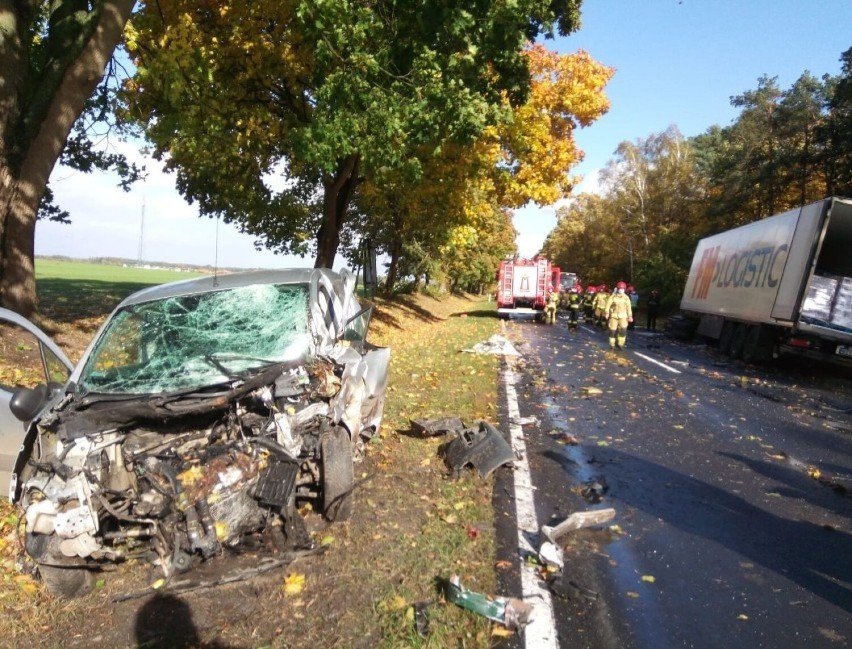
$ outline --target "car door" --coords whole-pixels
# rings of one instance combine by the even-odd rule
[[[12,415],[9,405],[13,395],[17,389],[42,384],[58,389],[66,383],[74,366],[62,350],[40,329],[25,318],[8,309],[0,308],[0,494],[5,494],[28,425]]]

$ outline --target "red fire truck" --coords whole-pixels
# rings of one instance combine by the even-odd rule
[[[560,269],[554,266],[545,257],[537,257],[532,259],[510,258],[501,261],[498,273],[498,283],[497,296],[498,316],[506,318],[514,316],[518,317],[527,316],[542,317],[551,289],[560,290]]]

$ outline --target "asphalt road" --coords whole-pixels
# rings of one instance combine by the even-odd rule
[[[573,532],[560,539],[565,558],[563,590],[552,598],[560,647],[715,648],[852,647],[852,383],[849,378],[801,363],[766,369],[729,361],[700,345],[686,345],[638,329],[629,333],[627,350],[611,353],[604,333],[583,325],[571,333],[562,319],[555,327],[526,321],[506,323],[506,336],[518,341],[522,357],[513,366],[518,376],[517,394],[539,523],[558,523],[574,511],[612,507],[617,513],[610,526]],[[502,558],[517,558],[517,541],[506,522],[514,500],[505,476],[498,481],[495,501],[505,514],[498,525]],[[513,595],[512,577],[505,576],[505,589]]]

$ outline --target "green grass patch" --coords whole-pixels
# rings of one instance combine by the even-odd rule
[[[154,285],[202,276],[206,273],[183,272],[161,269],[148,269],[96,263],[37,258],[35,268],[37,292],[41,314],[50,321],[59,325],[94,319],[95,323],[86,324],[80,328],[90,332],[122,299],[139,290]]]
[[[188,272],[157,268],[146,268],[79,261],[74,261],[40,258],[36,258],[35,271],[37,281],[45,279],[55,279],[112,282],[138,284],[145,286],[165,283],[183,279],[203,276],[208,273],[196,272]]]
[[[413,309],[408,316],[390,307],[400,318],[380,333],[379,340],[392,348],[391,378],[381,443],[376,474],[397,490],[388,515],[401,527],[396,546],[383,544],[379,564],[393,577],[376,584],[376,619],[381,629],[376,647],[441,647],[448,646],[487,647],[490,642],[490,622],[443,600],[438,586],[457,573],[467,588],[490,594],[496,594],[494,519],[491,503],[492,479],[482,480],[474,472],[466,472],[459,478],[452,477],[438,453],[442,439],[420,437],[410,432],[410,419],[458,416],[470,427],[480,418],[496,422],[498,357],[461,352],[494,334],[499,325],[493,303],[447,298],[438,301],[422,296],[417,304],[425,313]],[[413,616],[415,602],[429,601],[430,637],[422,638],[416,634]]]

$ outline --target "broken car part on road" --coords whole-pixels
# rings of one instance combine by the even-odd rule
[[[552,543],[558,544],[558,540],[568,532],[588,527],[605,523],[613,519],[616,512],[612,507],[604,509],[580,512],[574,512],[564,521],[555,526],[549,526],[545,525],[541,527],[541,535]]]
[[[464,349],[461,351],[469,353],[489,354],[509,356],[517,356],[520,354],[510,341],[504,337],[496,334],[490,337],[488,341],[475,344],[472,348]]]
[[[465,466],[470,465],[477,470],[482,478],[486,478],[499,466],[513,464],[515,456],[510,446],[500,431],[491,424],[483,420],[479,421],[477,429],[468,427],[457,416],[432,419],[410,419],[411,430],[425,437],[430,436],[452,435],[453,439],[441,447],[441,453],[457,477]]]
[[[530,622],[531,607],[519,599],[500,597],[491,597],[465,589],[460,582],[460,578],[454,574],[448,582],[447,593],[449,601],[499,623],[513,630],[521,630]]]
[[[479,473],[480,477],[487,478],[497,468],[504,465],[512,465],[515,459],[512,449],[499,430],[492,425],[485,421],[479,421],[479,429],[465,429],[458,433],[457,437],[447,444],[443,451],[444,455],[449,466],[454,472],[456,476],[460,475],[462,469],[469,464],[473,466]]]
[[[132,559],[149,560],[168,578],[241,543],[245,536],[265,532],[280,549],[305,547],[310,544],[296,501],[313,501],[329,520],[347,519],[352,510],[353,464],[364,453],[364,444],[379,428],[383,412],[390,350],[370,346],[366,339],[371,308],[361,309],[354,295],[354,276],[325,269],[298,269],[225,275],[152,287],[126,298],[109,317],[64,386],[17,391],[9,407],[21,420],[30,421],[12,479],[11,496],[25,509],[25,547],[51,592],[64,598],[80,595],[93,585],[92,570],[109,563]]]

